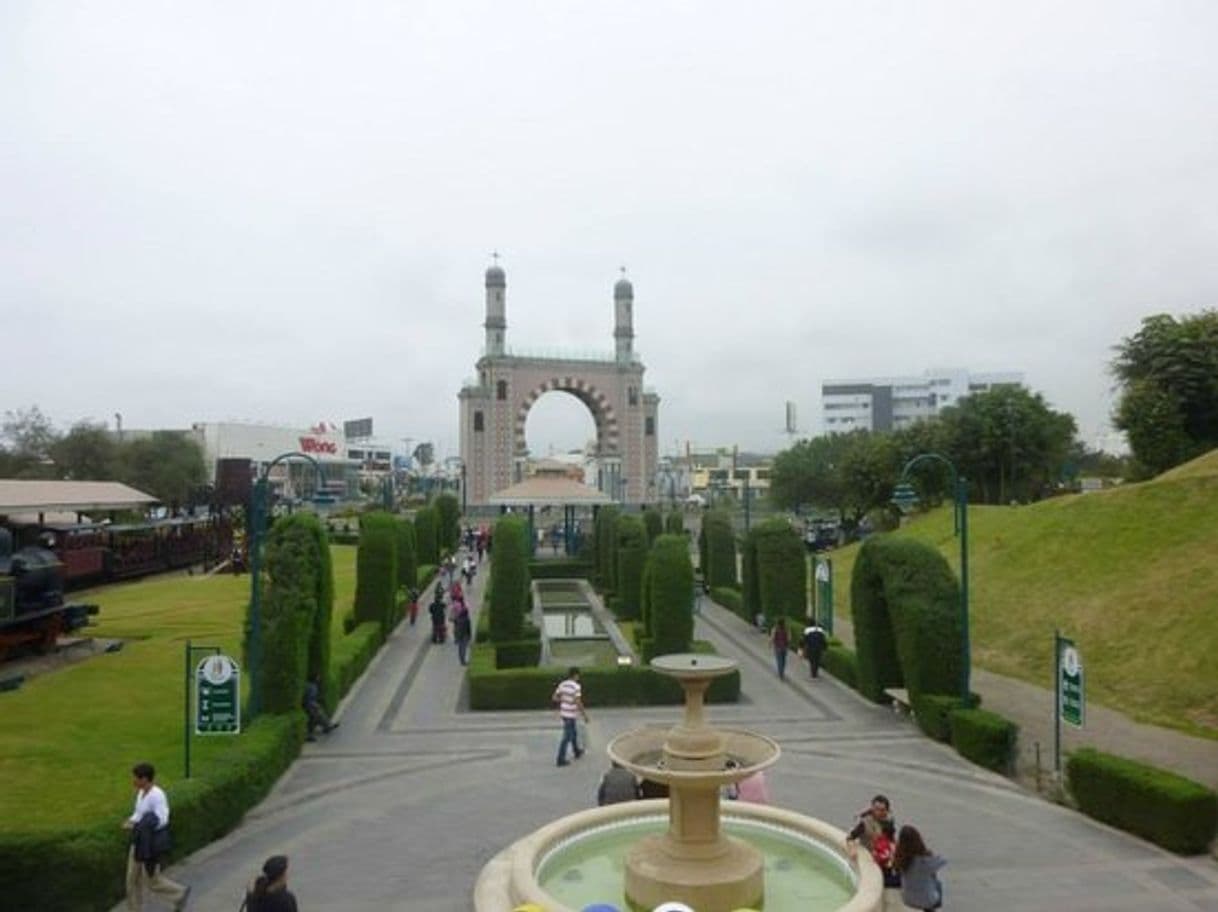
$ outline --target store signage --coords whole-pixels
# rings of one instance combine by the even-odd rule
[[[301,452],[308,454],[315,453],[322,454],[336,454],[338,451],[338,446],[335,442],[314,437],[304,436],[299,438]]]
[[[195,733],[200,734],[236,734],[240,732],[240,668],[233,659],[224,655],[213,655],[202,660],[197,666],[195,677]]]

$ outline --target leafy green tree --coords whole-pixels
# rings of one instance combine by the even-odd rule
[[[771,471],[770,497],[777,506],[794,509],[810,506],[834,512],[845,527],[853,529],[870,510],[888,505],[894,484],[899,476],[898,450],[890,435],[860,431],[843,434],[832,434],[801,441],[776,456]]]
[[[118,477],[121,469],[121,448],[103,424],[83,421],[74,425],[67,434],[51,443],[49,453],[55,467],[56,474],[65,479],[78,480],[113,480]]]
[[[177,431],[156,431],[150,437],[134,440],[122,447],[120,480],[152,495],[173,508],[190,503],[193,492],[204,483],[206,472],[202,450],[196,441]]]
[[[0,477],[37,478],[50,478],[54,474],[51,462],[51,448],[59,437],[50,420],[36,404],[29,408],[5,412],[3,421],[0,425],[0,438],[4,443],[0,450]]]
[[[1114,424],[1126,433],[1141,474],[1156,474],[1218,446],[1218,310],[1207,310],[1177,319],[1163,313],[1143,319],[1141,329],[1116,347],[1117,355],[1111,366],[1122,392],[1114,416]]]

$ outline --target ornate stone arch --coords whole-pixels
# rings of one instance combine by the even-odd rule
[[[523,454],[528,451],[525,431],[528,414],[534,404],[545,393],[555,391],[568,393],[576,397],[587,407],[593,418],[597,432],[598,456],[620,455],[620,432],[618,418],[609,398],[588,381],[580,377],[553,377],[540,383],[526,395],[517,408],[514,425],[514,445],[516,454]]]

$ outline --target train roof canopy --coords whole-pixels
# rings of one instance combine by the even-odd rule
[[[0,479],[0,515],[23,513],[75,512],[105,510],[141,509],[158,502],[157,498],[121,483],[105,481],[57,481]]]

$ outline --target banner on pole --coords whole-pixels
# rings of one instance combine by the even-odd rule
[[[195,732],[202,735],[219,734],[238,734],[240,730],[240,670],[238,664],[230,657],[223,655],[212,655],[201,660],[195,670]]]

